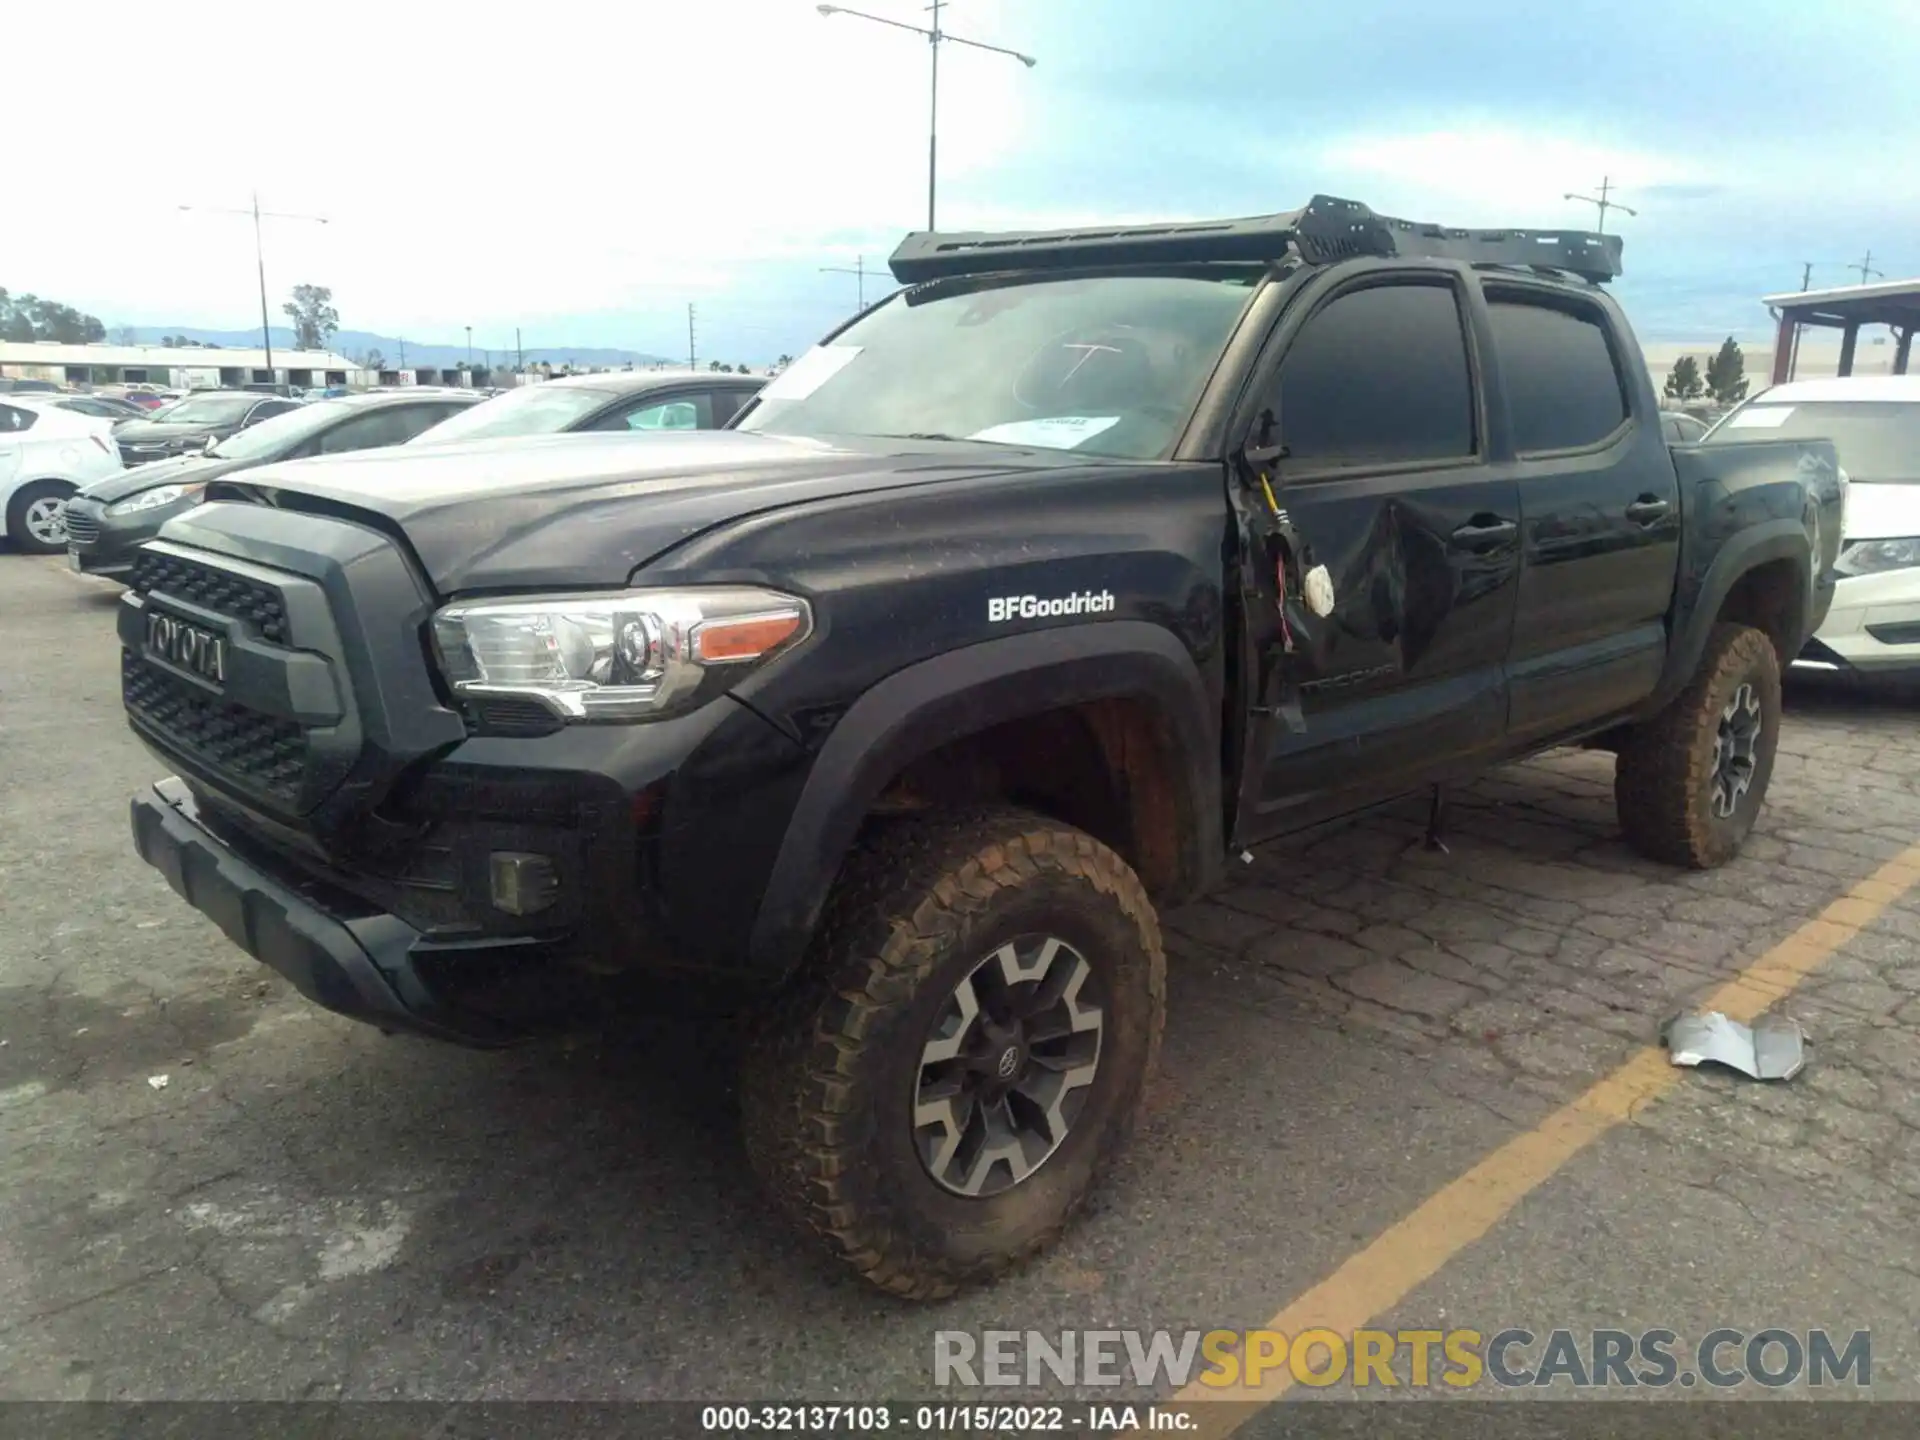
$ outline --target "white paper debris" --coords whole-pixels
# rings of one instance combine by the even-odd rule
[[[1676,1016],[1661,1028],[1673,1065],[1691,1067],[1710,1062],[1725,1066],[1757,1080],[1790,1080],[1805,1067],[1804,1032],[1797,1021],[1784,1017],[1771,1017],[1751,1028],[1716,1011],[1702,1014]]]
[[[170,1077],[165,1074],[148,1076],[147,1082],[150,1087],[156,1091],[165,1089],[168,1085]]]

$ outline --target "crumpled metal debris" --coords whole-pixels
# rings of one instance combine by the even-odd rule
[[[1720,1064],[1757,1080],[1790,1080],[1804,1068],[1806,1036],[1799,1022],[1787,1017],[1768,1017],[1752,1028],[1717,1011],[1674,1017],[1663,1025],[1661,1034],[1673,1065],[1695,1067],[1708,1062]]]

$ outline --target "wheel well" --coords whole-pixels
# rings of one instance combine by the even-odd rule
[[[1756,627],[1770,638],[1783,668],[1792,661],[1797,638],[1794,632],[1794,622],[1802,600],[1802,589],[1798,571],[1790,560],[1775,560],[1758,565],[1740,576],[1721,605],[1718,620]]]
[[[996,801],[1018,804],[1085,831],[1123,856],[1155,898],[1185,888],[1181,826],[1185,823],[1170,729],[1152,705],[1132,699],[1108,699],[1079,704],[1013,720],[951,742],[911,762],[884,789],[872,808],[872,816],[883,816]]]

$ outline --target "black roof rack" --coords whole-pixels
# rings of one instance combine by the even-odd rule
[[[1516,266],[1564,272],[1600,284],[1621,274],[1621,238],[1584,231],[1506,229],[1470,230],[1379,216],[1363,203],[1319,195],[1297,211],[1245,219],[1023,232],[913,232],[904,239],[889,261],[895,279],[906,285],[944,277],[995,272],[1121,264],[1276,261],[1295,251],[1308,263],[1323,264],[1358,257],[1422,257],[1448,259],[1475,265]]]

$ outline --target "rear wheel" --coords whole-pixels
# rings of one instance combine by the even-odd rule
[[[1014,1265],[1058,1236],[1130,1129],[1158,1047],[1164,1010],[1164,965],[1156,918],[1137,877],[1117,855],[1086,834],[1035,815],[1000,812],[890,824],[848,862],[803,975],[766,1018],[746,1060],[742,1094],[747,1150],[764,1184],[788,1214],[872,1283],[908,1298],[938,1298]]]
[[[7,534],[15,546],[29,553],[46,554],[64,551],[68,542],[63,511],[65,500],[75,492],[75,487],[68,482],[47,480],[30,483],[16,491],[9,503],[6,516]]]
[[[1617,811],[1628,842],[1649,858],[1693,868],[1713,868],[1735,857],[1754,824],[1768,788],[1777,748],[1782,708],[1779,658],[1768,636],[1753,628],[1725,623],[1714,626],[1695,679],[1658,715],[1628,732],[1619,747],[1615,781]]]

